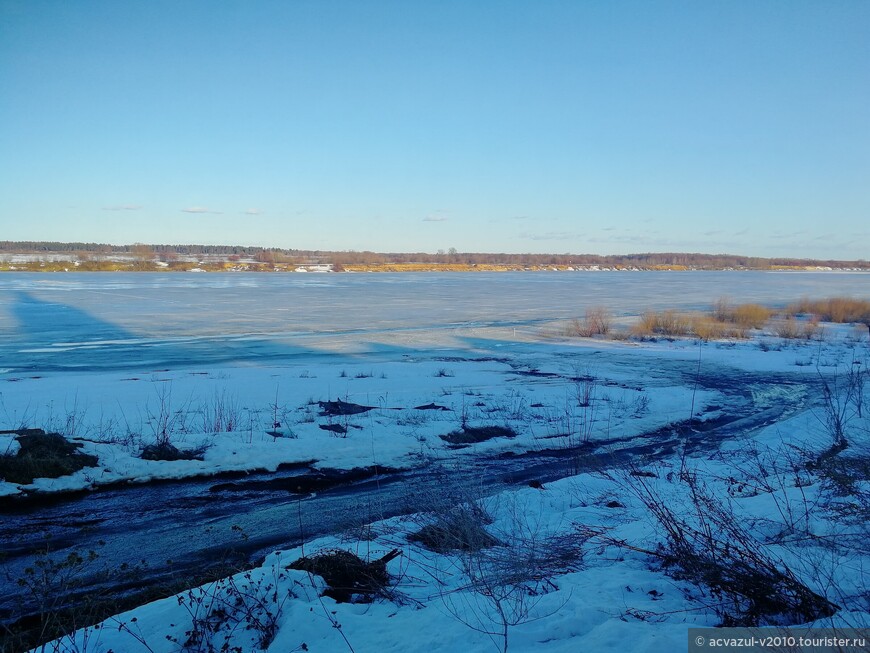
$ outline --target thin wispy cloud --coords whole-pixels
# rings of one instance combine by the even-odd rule
[[[577,238],[579,234],[572,232],[554,232],[532,233],[527,232],[519,234],[519,238],[536,241],[557,240],[569,240]]]
[[[222,214],[222,211],[215,211],[205,207],[194,206],[181,209],[182,212],[196,214]]]
[[[263,213],[260,209],[254,208],[249,208],[244,211],[245,216],[246,215],[260,215]]]
[[[802,240],[806,237],[810,235],[807,230],[803,230],[787,231],[777,230],[772,233],[771,236],[776,239],[787,239],[798,238]]]
[[[421,220],[427,222],[444,222],[448,220],[447,216],[437,215],[428,215]]]
[[[102,210],[109,211],[134,211],[139,210],[144,207],[141,205],[127,204],[122,205],[116,205],[106,206],[102,207]]]

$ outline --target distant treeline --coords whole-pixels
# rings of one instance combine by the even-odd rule
[[[0,241],[0,252],[48,254],[60,253],[111,254],[134,254],[148,249],[156,254],[167,253],[173,253],[181,255],[215,255],[219,256],[242,255],[253,256],[267,248],[219,245],[155,245],[138,243],[126,245],[115,245],[100,243],[68,242],[36,241]],[[275,250],[289,253],[291,250]]]
[[[493,253],[464,253],[451,251],[434,254],[414,253],[336,252],[329,254],[331,261],[347,265],[354,264],[400,263],[405,262],[436,263],[525,265],[531,266],[550,265],[560,265],[614,267],[682,267],[696,269],[768,269],[778,267],[794,267],[817,266],[837,268],[853,268],[870,269],[870,262],[861,260],[857,261],[822,260],[788,258],[765,258],[723,254],[677,253],[645,253],[607,256],[587,254],[515,254]]]
[[[123,254],[143,258],[170,258],[178,256],[247,257],[263,262],[332,263],[338,265],[370,265],[403,263],[535,266],[545,265],[619,267],[682,267],[690,269],[762,269],[815,266],[821,267],[870,269],[870,262],[863,260],[852,261],[787,258],[765,258],[723,254],[677,253],[646,253],[606,256],[587,254],[541,254],[465,253],[452,249],[435,253],[380,253],[368,251],[330,251],[215,245],[185,245],[143,244],[115,245],[99,243],[32,241],[0,241],[0,252],[35,254],[76,254],[80,256],[99,256]]]

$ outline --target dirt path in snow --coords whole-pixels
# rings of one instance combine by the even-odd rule
[[[634,437],[604,441],[569,449],[553,449],[493,457],[462,456],[456,463],[401,472],[373,469],[354,478],[335,478],[308,494],[299,494],[295,488],[312,480],[310,469],[286,469],[278,473],[112,488],[3,511],[0,523],[0,586],[0,623],[14,629],[23,628],[36,609],[36,596],[16,581],[28,576],[26,569],[49,561],[69,560],[69,554],[79,554],[85,561],[70,568],[71,580],[50,589],[55,607],[77,604],[85,596],[98,596],[117,603],[123,596],[133,600],[178,590],[178,582],[199,583],[212,568],[256,563],[265,552],[292,547],[320,536],[350,531],[375,520],[421,510],[418,497],[444,493],[445,483],[458,490],[471,484],[492,494],[533,481],[545,483],[587,470],[615,468],[633,461],[660,461],[684,450],[690,455],[712,454],[723,440],[748,437],[809,407],[817,397],[814,380],[798,375],[753,374],[723,367],[707,367],[698,378],[690,361],[672,361],[661,374],[669,381],[721,392],[725,399],[716,419],[687,421]],[[97,556],[88,562],[91,550]]]

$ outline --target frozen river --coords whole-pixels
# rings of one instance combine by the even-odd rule
[[[606,306],[616,317],[658,308],[707,309],[716,298],[726,295],[738,302],[754,301],[780,306],[804,296],[867,296],[870,276],[860,273],[675,272],[540,272],[530,273],[320,274],[209,273],[205,274],[117,273],[79,273],[51,274],[5,273],[0,276],[0,368],[9,374],[69,370],[99,370],[275,360],[363,351],[395,354],[403,348],[444,345],[446,336],[468,336],[485,327],[533,329],[552,321],[582,316],[588,306]],[[461,346],[455,337],[448,346]]]
[[[738,448],[755,439],[804,436],[821,423],[811,412],[820,399],[819,368],[832,375],[850,360],[857,341],[834,338],[762,348],[752,341],[700,345],[690,342],[629,343],[541,338],[563,320],[581,316],[588,307],[605,306],[617,317],[663,308],[705,310],[720,296],[781,306],[802,297],[867,296],[869,275],[825,273],[551,273],[485,274],[0,274],[0,420],[10,427],[38,427],[74,435],[99,464],[58,480],[38,479],[49,491],[88,489],[80,494],[7,503],[3,517],[1,578],[21,579],[44,546],[61,559],[73,552],[97,550],[96,567],[83,573],[83,591],[105,592],[111,603],[134,588],[156,587],[181,576],[198,584],[207,568],[220,558],[249,562],[276,548],[294,547],[303,540],[356,529],[360,523],[421,510],[418,498],[445,491],[432,465],[442,465],[451,480],[474,479],[490,492],[525,491],[530,480],[551,488],[565,475],[636,461],[668,461],[679,451],[705,460],[722,447]],[[145,461],[140,453],[160,433],[185,447],[207,443],[203,461]],[[515,433],[456,449],[445,437],[469,419],[475,425],[509,424]],[[338,469],[379,469],[377,477],[306,493],[299,488],[303,474],[314,482]],[[19,586],[8,584],[0,601],[0,630],[35,608]],[[336,419],[322,409],[335,399],[359,403],[366,411]],[[178,483],[142,483],[219,472],[237,473],[233,480],[204,478]],[[214,419],[219,410],[234,414],[235,426]],[[266,434],[278,422],[291,437]],[[134,577],[103,573],[132,568]],[[262,473],[281,464],[290,467],[278,474]],[[77,600],[57,592],[56,601]]]

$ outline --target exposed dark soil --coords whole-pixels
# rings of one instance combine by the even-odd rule
[[[16,433],[20,448],[15,455],[0,455],[0,477],[11,483],[30,484],[36,478],[56,478],[74,473],[86,467],[96,466],[99,460],[96,456],[80,453],[81,444],[71,442],[58,433],[46,433],[39,429],[27,429],[19,431],[5,431],[6,434]]]
[[[446,411],[450,411],[451,409],[445,406],[434,404],[436,403],[431,403],[414,407],[415,410],[433,410]]]
[[[372,406],[366,406],[349,402],[338,400],[336,401],[323,401],[317,402],[321,410],[320,416],[344,416],[364,413],[376,408]]]
[[[503,426],[485,426],[477,427],[467,426],[464,428],[439,437],[449,444],[456,445],[461,445],[465,446],[486,441],[498,437],[506,437],[510,438],[514,437],[518,434],[511,428]]]

